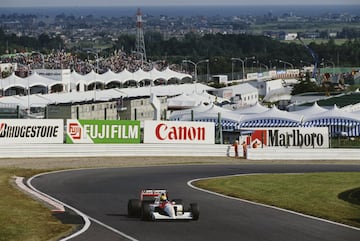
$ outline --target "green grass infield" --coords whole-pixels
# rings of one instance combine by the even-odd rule
[[[247,175],[208,179],[194,182],[193,184],[198,187],[226,195],[278,207],[317,217],[349,225],[356,227],[360,227],[360,172],[342,173],[322,173],[300,174],[269,174]]]
[[[21,169],[0,169],[0,232],[0,241],[42,241],[57,240],[61,235],[70,231],[74,228],[72,225],[62,224],[58,219],[54,217],[49,209],[39,202],[31,198],[27,195],[14,187],[14,183],[13,176],[18,176],[29,177],[39,172]]]

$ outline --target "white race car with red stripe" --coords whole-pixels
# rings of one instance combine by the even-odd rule
[[[171,200],[171,201],[167,199],[168,194],[167,190],[161,189],[146,189],[141,191],[140,199],[130,199],[128,202],[128,217],[141,217],[142,220],[194,220],[199,220],[199,206],[195,203],[191,203],[189,208],[185,211],[182,202],[182,200],[178,199]]]

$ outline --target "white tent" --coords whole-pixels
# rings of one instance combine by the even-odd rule
[[[25,78],[29,83],[30,87],[37,86],[43,86],[49,88],[53,87],[52,86],[60,84],[60,85],[64,85],[64,83],[62,82],[47,78],[42,76],[35,72],[35,73]]]
[[[353,122],[359,122],[360,124],[360,115],[359,115],[355,113],[344,111],[340,109],[335,105],[334,105],[332,109],[316,114],[309,116],[305,117],[304,120],[304,125],[308,125],[306,126],[313,125],[348,125],[352,123]]]
[[[327,109],[319,106],[315,101],[314,104],[310,107],[296,111],[292,111],[291,113],[299,114],[304,116],[304,118],[319,114],[324,112],[328,110]]]
[[[234,113],[244,115],[255,114],[264,112],[270,109],[262,105],[258,102],[254,105],[249,107],[244,108],[240,108],[233,110]]]
[[[341,135],[354,136],[360,136],[360,115],[353,113],[344,111],[340,109],[335,105],[332,109],[325,111],[321,113],[306,117],[303,124],[304,126],[315,127],[321,127],[325,126],[329,127],[329,129],[331,136]]]
[[[240,120],[240,126],[243,127],[288,127],[299,126],[301,125],[303,116],[301,115],[294,114],[290,112],[280,110],[276,107],[275,106],[270,109],[264,112],[259,113],[245,116]]]
[[[150,71],[145,71],[140,69],[135,72],[131,72],[126,69],[118,73],[115,73],[109,70],[103,74],[98,74],[92,70],[90,73],[83,75],[80,74],[75,71],[71,72],[70,77],[70,87],[67,89],[68,91],[75,90],[78,85],[80,86],[79,91],[84,91],[86,88],[86,86],[96,83],[100,83],[105,86],[111,82],[117,82],[123,84],[128,81],[134,81],[138,84],[140,82],[145,80],[149,80],[153,82],[158,79],[162,79],[167,81],[173,78],[182,79],[187,77],[191,79],[191,75],[180,73],[172,70],[168,68],[163,71],[159,71],[154,68]],[[25,89],[29,86],[43,86],[49,88],[57,84],[68,85],[68,83],[59,82],[42,76],[36,73],[30,76],[25,78],[21,78],[17,76],[13,72],[13,74],[6,78],[0,81],[0,89],[6,90],[12,87],[17,87]]]
[[[41,103],[40,107],[44,107],[49,104],[62,103],[67,103],[87,101],[95,100],[98,101],[105,101],[122,97],[150,96],[151,92],[157,96],[174,96],[179,95],[183,93],[193,93],[195,88],[203,91],[214,88],[198,83],[196,84],[169,85],[165,86],[150,86],[134,88],[126,88],[116,89],[118,88],[111,89],[91,91],[79,92],[76,91],[72,92],[67,92],[47,94],[37,95],[30,95],[30,106],[38,105]],[[5,103],[20,104],[25,107],[28,106],[28,96],[5,96],[0,99],[0,103]],[[42,101],[34,100],[34,102],[32,96],[37,96],[42,98]]]
[[[109,84],[111,82],[116,82],[120,83],[120,77],[118,73],[116,73],[109,69],[108,71],[102,74],[102,77],[104,80],[105,85]]]
[[[26,109],[30,106],[31,107],[44,107],[52,101],[46,97],[46,95],[37,94],[33,94],[33,95],[26,96],[22,96],[16,95],[0,98],[0,103],[3,104],[7,105],[5,104],[17,105],[22,108],[25,109]]]
[[[217,106],[213,104],[206,104],[202,103],[197,106],[193,108],[179,111],[174,111],[169,118],[170,120],[179,121],[189,121],[191,120],[205,122],[213,122],[217,124],[220,118],[221,124],[224,129],[236,129],[239,127],[239,123],[240,115],[235,114],[230,110]]]
[[[170,98],[168,98],[168,109],[185,109],[194,107],[200,105],[201,103],[205,103],[209,104],[210,103],[221,102],[225,100],[225,99],[209,94],[205,91],[200,92],[184,93],[180,95]]]
[[[163,75],[161,75],[164,79],[168,80],[172,78],[176,78],[182,80],[180,79],[188,78],[192,78],[192,76],[188,74],[180,73],[172,70],[168,67],[163,71],[160,73]]]
[[[131,72],[126,69],[118,73],[115,73],[109,70],[103,74],[98,74],[92,70],[90,73],[83,75],[79,74],[75,71],[71,73],[71,80],[72,86],[76,85],[80,83],[87,85],[92,84],[96,82],[100,82],[105,85],[111,82],[117,82],[123,84],[128,81],[134,81],[138,83],[144,80],[148,80],[153,81],[157,79],[163,79],[167,81],[173,78],[182,79],[187,77],[191,79],[191,75],[180,73],[172,70],[168,68],[163,71],[159,71],[154,68],[150,71],[144,71],[143,69],[139,69],[135,72]]]
[[[117,73],[117,74],[120,83],[125,83],[126,81],[135,80],[136,82],[135,76],[134,78],[134,73],[129,71],[126,69],[122,71],[123,72]]]
[[[0,80],[0,88],[4,91],[5,91],[10,88],[15,87],[19,87],[25,89],[27,89],[28,84],[29,85],[28,81],[24,78],[21,78],[19,77],[13,72],[11,75],[6,78]]]

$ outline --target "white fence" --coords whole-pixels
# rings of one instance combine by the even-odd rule
[[[234,156],[234,149],[229,145],[210,145],[204,144],[200,145],[178,144],[88,144],[13,144],[9,145],[0,145],[0,158],[25,158],[48,157],[105,157],[128,156],[166,156],[171,157],[180,156],[207,157],[205,156],[219,157]],[[322,149],[278,148],[255,148],[257,149],[248,148],[248,159],[251,160],[360,160],[360,149]],[[239,147],[239,154],[242,155],[241,147]]]
[[[347,149],[333,148],[329,149],[323,148],[319,149],[291,148],[258,148],[254,149],[248,149],[248,159],[255,160],[327,160],[331,161],[342,160],[360,160],[360,149],[356,148],[357,149]]]

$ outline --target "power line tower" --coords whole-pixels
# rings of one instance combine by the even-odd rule
[[[143,26],[142,14],[140,10],[140,8],[138,8],[137,13],[137,25],[136,23],[137,28],[136,43],[135,50],[136,54],[141,58],[142,63],[147,61],[145,45],[144,37]]]

